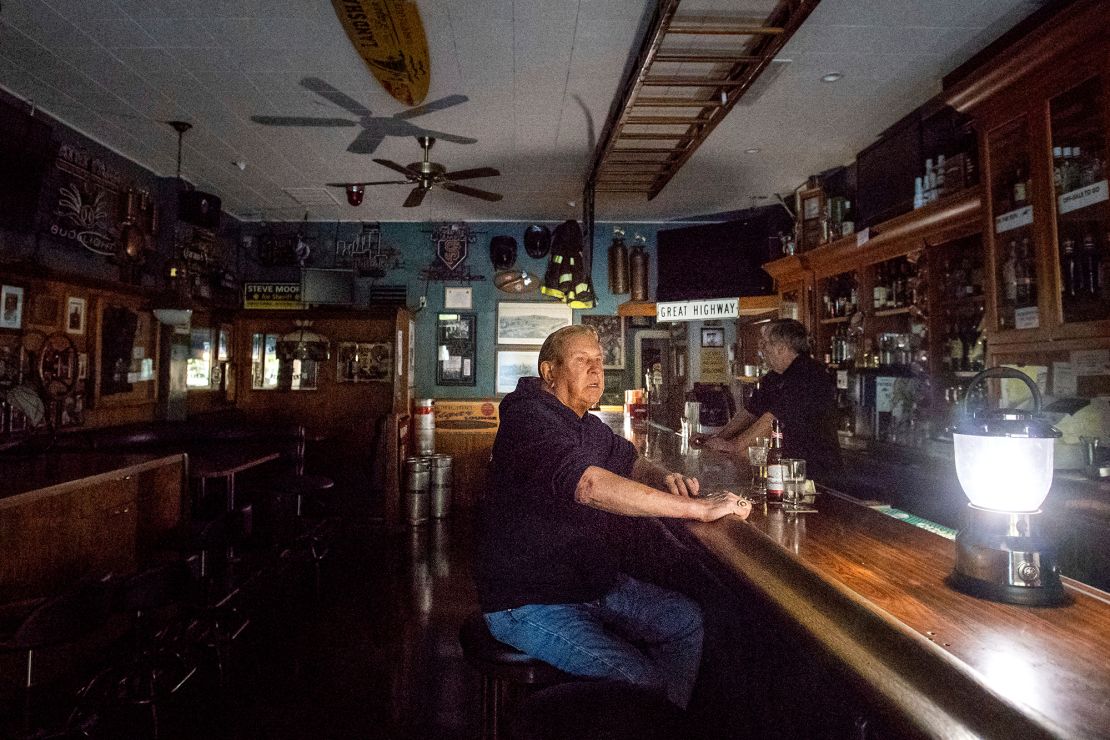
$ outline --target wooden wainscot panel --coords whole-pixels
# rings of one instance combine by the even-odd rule
[[[435,403],[436,428],[435,443],[437,452],[452,455],[453,459],[453,510],[466,511],[475,505],[488,484],[488,467],[494,439],[499,423],[498,409],[499,401],[495,399],[462,400],[450,399],[438,399]]]

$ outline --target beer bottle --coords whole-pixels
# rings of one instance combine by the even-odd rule
[[[784,471],[781,462],[783,455],[783,434],[781,424],[777,419],[773,419],[770,444],[767,454],[767,501],[771,503],[782,502],[784,493]]]

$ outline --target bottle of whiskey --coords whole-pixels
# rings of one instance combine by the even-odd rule
[[[1085,287],[1090,296],[1097,298],[1101,294],[1100,275],[1100,265],[1101,259],[1093,235],[1089,233],[1084,236],[1082,247],[1082,255],[1084,271],[1084,279]]]
[[[782,503],[785,486],[783,467],[781,463],[783,456],[783,433],[781,424],[777,418],[772,420],[772,427],[770,444],[767,454],[767,502],[772,503]]]
[[[1079,290],[1080,275],[1078,262],[1073,238],[1065,238],[1062,248],[1062,267],[1063,293],[1070,298],[1075,298]]]
[[[1036,305],[1037,301],[1033,256],[1027,236],[1022,240],[1017,263],[1017,281],[1016,302],[1019,307]]]
[[[1017,259],[1018,244],[1016,240],[1011,240],[1008,245],[1007,256],[1002,268],[1002,282],[1004,299],[1007,304],[1011,305],[1016,302],[1017,294],[1017,269],[1016,265]]]

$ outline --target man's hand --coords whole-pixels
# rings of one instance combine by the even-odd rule
[[[705,449],[723,452],[734,452],[735,450],[733,443],[719,437],[709,437],[704,444]]]
[[[709,440],[714,438],[714,435],[703,434],[699,433],[690,437],[689,442],[692,446],[699,447],[705,445]]]
[[[696,478],[688,477],[678,473],[671,472],[666,474],[663,478],[664,485],[671,494],[680,496],[695,497],[700,489],[700,484]]]
[[[742,519],[747,519],[752,510],[752,505],[750,501],[728,491],[721,491],[699,499],[699,503],[703,504],[699,519],[706,522],[711,522],[731,514],[738,516]]]

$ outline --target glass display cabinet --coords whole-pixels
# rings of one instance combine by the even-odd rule
[[[986,140],[990,174],[989,183],[992,234],[995,259],[994,282],[995,326],[1000,331],[1035,329],[1041,325],[1037,286],[1038,279],[1036,243],[1034,229],[1033,183],[1030,177],[1030,137],[1027,119],[1023,116],[987,132]]]
[[[1093,77],[1049,100],[1053,184],[1056,227],[1054,244],[1059,273],[1060,316],[1063,323],[1098,321],[1110,318],[1110,244],[1110,201],[1108,197],[1106,158],[1105,98],[1101,78]]]

